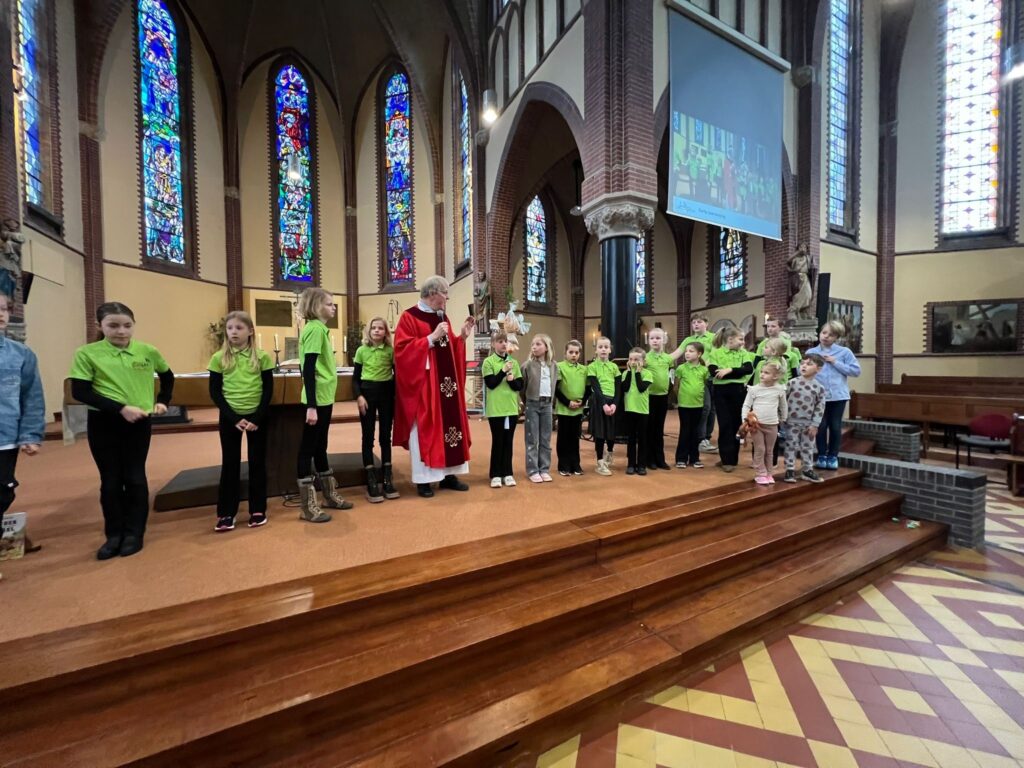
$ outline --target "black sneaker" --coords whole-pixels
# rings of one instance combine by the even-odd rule
[[[691,466],[694,468],[701,469],[699,468],[704,468],[704,464],[700,461],[695,461]]]
[[[636,474],[642,476],[646,476],[647,474],[647,468],[641,465],[642,466],[638,466],[636,470]]]
[[[682,469],[687,467],[687,462],[679,461],[678,460],[675,464],[676,468]]]
[[[811,469],[805,469],[802,473],[801,478],[806,481],[814,483],[823,483],[824,479],[819,475]]]
[[[628,466],[625,472],[626,475],[632,475],[636,473],[636,468],[632,466]]]
[[[572,472],[560,469],[559,468],[558,473],[560,476],[564,476],[566,477],[571,476]]]
[[[215,532],[225,532],[234,530],[235,526],[234,518],[230,516],[223,516],[218,518],[215,528]]]
[[[255,512],[250,514],[248,523],[248,527],[253,528],[260,527],[264,525],[268,522],[268,518],[266,512]]]
[[[796,475],[794,470],[786,470],[783,482],[790,483],[797,483]]]
[[[417,484],[417,492],[420,497],[429,498],[434,497],[434,492],[429,483],[424,483],[420,484]]]
[[[584,473],[581,467],[575,467],[572,471],[571,475],[572,474],[576,476],[582,476]]]
[[[438,483],[438,488],[459,491],[469,491],[469,486],[461,481],[454,475],[447,475],[443,480]]]

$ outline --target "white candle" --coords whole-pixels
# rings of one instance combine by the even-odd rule
[[[764,323],[766,326],[768,322],[770,317],[769,313],[766,313],[764,319]]]
[[[274,350],[279,352],[278,334],[274,333]]]
[[[263,350],[262,337],[262,333],[258,334],[258,347]]]
[[[648,333],[645,332],[644,335],[644,343],[645,345],[648,344]]]
[[[335,342],[336,344],[335,336],[333,333],[331,336],[332,349],[332,353],[336,351],[336,347]]]

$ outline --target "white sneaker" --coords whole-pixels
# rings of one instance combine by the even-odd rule
[[[491,488],[500,488],[502,485],[502,478],[498,477],[493,477],[495,478],[491,478],[490,485]]]
[[[516,486],[516,479],[512,476],[505,476],[503,480],[505,487]]]
[[[718,448],[712,444],[709,440],[706,439],[701,441],[699,448],[702,452],[714,453],[718,451]]]
[[[612,473],[608,466],[607,460],[600,460],[597,462],[596,473],[605,476],[610,476]]]
[[[609,450],[606,455],[606,460],[605,458],[607,468],[611,469],[614,465],[614,456],[613,452]]]

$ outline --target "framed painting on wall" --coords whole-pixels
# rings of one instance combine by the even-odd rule
[[[863,303],[836,298],[829,298],[828,321],[836,320],[844,324],[846,332],[842,342],[857,354],[862,353],[863,322]]]
[[[970,301],[939,303],[930,303],[926,306],[927,342],[927,351],[932,353],[975,354],[1017,352],[1020,348],[1020,315],[1022,302],[1018,300],[997,300],[993,301]]]

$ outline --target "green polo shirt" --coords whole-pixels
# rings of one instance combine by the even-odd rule
[[[155,400],[154,374],[168,371],[169,367],[159,351],[151,345],[132,339],[124,349],[118,348],[105,339],[78,348],[75,353],[69,375],[70,378],[89,381],[97,394],[122,404],[136,407],[148,413],[153,411]]]
[[[628,390],[624,390],[624,407],[627,412],[646,414],[650,413],[649,400],[650,387],[641,393],[638,388],[638,380],[653,382],[653,373],[645,368],[632,372],[631,382]],[[631,372],[627,370],[622,372],[621,377],[624,383],[626,375]]]
[[[262,372],[274,369],[274,364],[267,353],[262,350],[257,350],[258,368],[254,371],[251,363],[253,352],[251,347],[234,351],[234,360],[230,369],[225,370],[222,360],[223,354],[222,350],[215,353],[209,362],[208,371],[223,374],[223,392],[225,400],[235,413],[241,415],[249,415],[256,412],[262,396]]]
[[[653,376],[653,382],[648,391],[650,395],[667,395],[669,391],[669,372],[673,364],[672,358],[667,352],[647,352],[646,359],[645,368],[651,372]]]
[[[719,369],[726,368],[738,369],[746,363],[753,361],[753,354],[744,348],[736,350],[731,350],[724,346],[717,348],[713,348],[708,356],[707,366],[716,365]],[[749,375],[745,376],[740,375],[734,371],[729,377],[720,379],[716,378],[711,379],[713,385],[721,385],[735,383],[746,383],[749,379]]]
[[[388,381],[394,378],[394,352],[393,347],[384,343],[377,345],[361,345],[356,352],[353,363],[362,365],[362,371],[361,380],[379,382]]]
[[[320,319],[313,319],[306,322],[300,337],[299,354],[300,367],[304,362],[306,355],[311,353],[318,355],[316,363],[316,406],[334,405],[337,387],[337,371],[335,358],[330,341],[329,332],[325,324]],[[305,387],[302,387],[301,402],[307,404]]]
[[[485,414],[486,418],[499,417],[519,417],[519,393],[511,388],[507,379],[503,379],[495,389],[486,389],[485,398]],[[522,379],[521,367],[516,359],[510,357],[502,358],[497,353],[493,353],[483,361],[481,370],[482,376],[486,378],[502,370],[507,360],[513,363],[512,371],[514,379]]]
[[[593,376],[597,381],[602,393],[607,397],[614,398],[616,391],[615,381],[619,377],[620,373],[618,365],[611,360],[605,361],[595,359],[587,365],[587,377]]]
[[[706,386],[709,374],[706,366],[699,364],[684,363],[676,368],[676,381],[678,386],[677,395],[677,406],[681,408],[703,408]]]
[[[752,381],[756,384],[760,384],[760,373],[766,363],[771,362],[778,363],[782,369],[778,384],[785,385],[790,377],[792,369],[792,362],[787,355],[786,357],[762,359],[755,365]]]
[[[798,367],[802,356],[800,350],[794,347],[788,335],[784,333],[780,335],[788,341],[790,345],[785,356],[787,360],[787,364],[789,369]],[[768,340],[767,338],[760,341],[756,350],[756,356],[764,356],[764,349]]]
[[[574,363],[564,360],[557,363],[559,379],[557,387],[569,401],[576,400],[582,401],[587,383],[587,366],[580,363]],[[555,407],[555,413],[559,415],[576,416],[583,414],[583,407],[573,410],[556,400]]]
[[[679,349],[685,352],[685,346],[693,342],[699,342],[703,344],[704,350],[702,357],[702,361],[707,364],[709,355],[711,351],[715,334],[707,330],[704,334],[698,335],[691,335],[687,337],[680,342]]]

